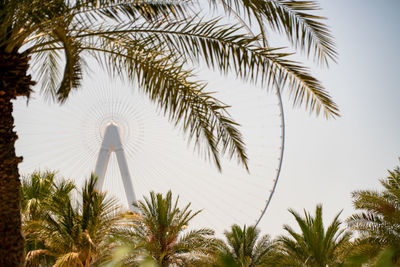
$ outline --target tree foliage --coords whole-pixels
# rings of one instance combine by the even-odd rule
[[[82,188],[81,193],[81,198],[79,202],[75,202],[73,195],[69,192],[64,194],[56,194],[45,202],[42,206],[41,216],[36,220],[31,220],[26,223],[24,230],[28,243],[41,242],[41,248],[35,248],[28,251],[26,258],[26,266],[37,266],[41,263],[51,263],[55,266],[90,266],[103,261],[109,257],[111,248],[108,239],[111,233],[111,229],[116,226],[120,219],[120,211],[115,199],[108,198],[105,193],[101,193],[95,190],[96,177],[92,175]]]
[[[322,211],[322,206],[317,204],[314,216],[304,210],[304,217],[303,217],[293,210],[288,210],[295,218],[300,228],[300,233],[295,232],[289,225],[284,225],[284,229],[290,236],[281,236],[278,240],[279,243],[283,252],[281,262],[283,266],[306,266],[315,267],[338,266],[344,262],[343,252],[342,247],[348,244],[351,234],[344,229],[340,229],[341,221],[340,223],[339,217],[340,213],[336,215],[330,225],[325,229],[323,224]]]
[[[384,189],[382,191],[372,190],[359,190],[352,193],[354,208],[360,212],[351,216],[347,221],[351,229],[355,230],[360,233],[360,237],[355,241],[354,252],[356,254],[367,255],[373,258],[384,250],[391,251],[393,263],[400,264],[400,248],[399,250],[400,239],[400,168],[396,167],[394,170],[390,171],[388,176],[384,179],[381,179],[380,182]]]
[[[123,262],[135,265],[143,261],[146,257],[150,257],[154,261],[160,266],[184,266],[201,265],[211,261],[211,256],[215,253],[215,249],[217,241],[214,236],[214,231],[206,228],[198,229],[192,229],[188,228],[190,222],[200,211],[195,212],[190,209],[190,203],[182,208],[178,208],[178,198],[174,201],[172,197],[172,193],[169,191],[164,195],[151,192],[149,198],[145,197],[143,201],[139,201],[135,206],[138,212],[128,216],[128,222],[131,222],[127,226],[117,231],[116,236],[122,243],[122,245],[130,247],[129,252]]]
[[[347,220],[349,229],[342,229],[338,213],[327,228],[323,226],[322,205],[317,205],[314,216],[304,210],[304,217],[293,210],[289,210],[297,222],[300,232],[287,225],[282,226],[288,234],[279,236],[276,240],[271,240],[268,235],[260,236],[260,230],[252,226],[239,226],[235,224],[224,233],[225,241],[217,239],[211,229],[204,228],[195,230],[189,227],[191,220],[201,212],[190,210],[190,203],[182,207],[178,205],[179,198],[173,199],[171,191],[163,195],[152,192],[135,204],[135,211],[122,214],[114,199],[107,198],[105,193],[100,193],[95,190],[96,177],[91,176],[82,189],[80,194],[74,197],[75,185],[70,180],[57,180],[55,172],[35,172],[23,178],[22,197],[23,230],[26,237],[26,266],[211,266],[234,267],[269,266],[308,266],[312,267],[333,266],[397,266],[399,257],[397,228],[399,223],[396,216],[400,189],[400,170],[397,166],[386,178],[381,180],[384,190],[380,191],[362,190],[353,192],[354,205],[360,212],[353,215]],[[352,241],[350,230],[355,230],[360,234]]]
[[[37,171],[22,179],[21,202],[21,213],[22,213],[24,222],[34,221],[42,218],[47,211],[47,207],[51,206],[51,202],[55,199],[61,199],[68,196],[75,188],[75,184],[69,180],[65,180],[57,181],[55,172],[48,171],[42,172]]]
[[[221,246],[221,256],[217,264],[231,260],[234,266],[249,267],[271,266],[271,265],[275,250],[275,245],[268,235],[260,236],[260,231],[254,226],[244,226],[242,228],[234,223],[229,231],[225,231],[224,233],[226,240],[226,245]]]

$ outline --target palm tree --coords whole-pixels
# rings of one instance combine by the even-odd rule
[[[231,226],[231,231],[225,231],[224,234],[226,238],[227,244],[221,247],[221,253],[223,257],[232,259],[235,266],[248,267],[267,266],[271,266],[271,261],[275,251],[275,246],[273,240],[272,242],[267,234],[259,238],[260,231],[254,226],[247,227],[245,226],[242,228],[235,224]]]
[[[304,217],[292,210],[288,210],[295,218],[300,228],[301,232],[297,234],[289,225],[284,225],[284,229],[288,232],[289,236],[281,236],[277,239],[283,251],[281,260],[282,266],[306,266],[315,267],[338,266],[344,262],[343,247],[347,245],[352,234],[340,228],[341,223],[339,217],[340,213],[336,215],[332,222],[325,231],[322,219],[322,206],[317,204],[314,218],[308,212],[304,211]]]
[[[51,201],[47,202],[46,207],[47,212],[36,221],[29,221],[25,228],[27,234],[27,241],[36,240],[41,240],[43,247],[38,249],[31,250],[27,253],[26,260],[26,266],[39,266],[42,260],[54,263],[54,266],[92,266],[92,264],[97,264],[107,259],[110,255],[111,245],[108,241],[112,228],[116,226],[121,217],[118,206],[115,199],[108,198],[105,193],[100,193],[95,190],[96,177],[92,175],[82,189],[81,195],[82,197],[81,202],[76,204],[71,194],[67,195],[55,195]]]
[[[93,58],[113,76],[123,78],[136,83],[151,100],[163,109],[175,123],[181,123],[190,138],[194,138],[198,148],[220,168],[220,156],[226,152],[247,168],[247,158],[244,144],[236,123],[227,113],[227,105],[220,102],[204,89],[205,83],[197,82],[192,72],[184,67],[190,63],[205,62],[207,66],[223,73],[232,72],[242,79],[269,85],[288,86],[293,95],[294,104],[302,104],[318,114],[322,109],[327,117],[336,117],[339,111],[319,81],[314,78],[305,67],[286,58],[290,53],[269,47],[266,32],[267,28],[286,33],[293,46],[322,62],[335,58],[336,54],[333,42],[329,32],[319,17],[311,14],[319,6],[313,1],[276,1],[208,0],[213,5],[222,5],[227,14],[254,19],[259,27],[260,35],[252,36],[243,33],[243,28],[234,24],[223,25],[220,19],[202,20],[189,1],[119,0],[48,0],[0,0],[0,204],[0,232],[5,234],[0,235],[0,266],[22,265],[24,243],[21,233],[18,163],[23,159],[15,155],[15,141],[18,135],[13,131],[12,100],[22,96],[29,98],[36,80],[40,86],[41,91],[52,99],[64,103],[72,91],[79,88],[87,65],[83,63],[88,58]]]
[[[38,251],[45,248],[43,240],[36,238],[35,234],[30,233],[26,230],[30,224],[44,218],[49,211],[48,207],[52,207],[54,200],[67,199],[72,190],[75,189],[75,185],[70,181],[65,180],[57,181],[55,172],[48,171],[44,172],[40,172],[38,171],[22,178],[21,198],[22,228],[25,236],[26,242],[25,250],[29,252],[34,250]],[[43,260],[49,260],[49,257],[43,256]]]
[[[38,220],[47,212],[46,207],[48,207],[54,198],[61,198],[64,196],[68,196],[75,187],[72,181],[64,180],[56,181],[56,172],[47,171],[43,172],[37,171],[22,179],[21,198],[21,211],[23,222],[33,221]]]
[[[383,191],[364,190],[356,191],[352,193],[354,208],[360,212],[351,216],[347,221],[350,227],[360,233],[360,237],[355,240],[354,253],[368,256],[372,260],[378,256],[381,251],[389,250],[392,251],[392,261],[396,264],[400,264],[400,248],[399,250],[400,241],[400,168],[396,167],[393,171],[389,171],[389,174],[387,178],[380,180],[381,185],[385,188]]]
[[[193,212],[190,208],[190,203],[182,208],[178,207],[178,198],[173,202],[171,190],[164,195],[158,193],[150,192],[150,198],[145,197],[143,201],[139,201],[135,206],[137,209],[137,214],[132,214],[129,221],[131,222],[128,227],[121,229],[116,234],[122,245],[130,247],[130,252],[124,260],[125,264],[137,265],[145,259],[149,257],[160,266],[187,266],[204,264],[210,261],[212,256],[215,252],[215,245],[218,241],[213,237],[214,231],[206,228],[196,230],[188,229],[189,222],[201,211]]]

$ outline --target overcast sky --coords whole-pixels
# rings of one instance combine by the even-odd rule
[[[360,189],[381,189],[378,179],[386,177],[387,171],[400,164],[400,126],[399,122],[400,110],[399,69],[400,55],[398,51],[400,44],[400,18],[398,14],[400,2],[396,0],[387,1],[359,0],[323,0],[321,4],[324,16],[328,17],[328,22],[335,37],[339,53],[339,60],[337,65],[332,64],[329,70],[314,72],[321,80],[339,106],[341,113],[341,118],[329,121],[311,116],[300,110],[289,109],[290,104],[286,102],[286,149],[282,172],[277,192],[261,225],[263,231],[275,235],[282,232],[281,227],[283,223],[295,224],[286,208],[292,208],[300,212],[304,208],[313,212],[317,203],[323,203],[326,222],[330,222],[335,214],[343,209],[342,220],[352,213],[351,192]]]

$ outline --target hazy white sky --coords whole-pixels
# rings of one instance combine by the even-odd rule
[[[301,110],[293,110],[289,108],[290,104],[286,102],[286,127],[287,131],[285,159],[278,189],[271,205],[261,225],[263,232],[275,235],[282,232],[282,223],[296,224],[286,208],[292,208],[300,212],[304,208],[313,212],[317,203],[323,203],[326,222],[330,222],[336,213],[344,209],[340,218],[344,219],[353,212],[351,200],[351,192],[360,189],[380,189],[378,179],[386,177],[387,169],[391,169],[400,163],[400,127],[399,123],[400,107],[399,103],[400,95],[399,84],[400,70],[399,66],[400,58],[398,51],[400,44],[400,18],[398,14],[400,2],[396,0],[387,1],[343,0],[323,0],[321,4],[324,16],[328,17],[328,22],[335,37],[339,53],[338,65],[331,65],[330,69],[314,72],[329,91],[340,108],[342,117],[336,120],[327,121],[307,114]]]
[[[315,76],[321,80],[339,106],[342,118],[327,121],[321,117],[310,116],[303,108],[292,110],[290,102],[285,100],[286,124],[286,147],[282,172],[275,196],[260,225],[262,232],[275,236],[281,233],[283,223],[295,224],[287,209],[292,208],[300,212],[304,208],[313,212],[316,204],[323,203],[326,222],[330,221],[336,213],[343,209],[341,218],[344,219],[353,212],[351,201],[351,192],[358,189],[379,189],[378,178],[386,177],[386,170],[391,169],[399,163],[400,149],[400,127],[398,123],[400,92],[398,82],[400,57],[397,50],[400,46],[400,35],[398,29],[400,22],[397,12],[400,7],[400,1],[394,0],[381,2],[369,0],[325,0],[320,2],[323,9],[322,14],[327,17],[339,51],[338,65],[332,64],[330,68],[321,70],[314,68]],[[76,119],[79,128],[88,121],[84,116],[72,115],[73,109],[64,114],[58,106],[49,112],[32,104],[28,109],[36,117],[42,117],[37,122],[31,121],[23,125],[16,118],[17,130],[21,130],[19,144],[29,144],[23,154],[27,157],[25,163],[29,163],[29,152],[36,157],[46,156],[45,162],[54,162],[54,166],[70,165],[71,161],[79,158],[79,132],[74,132],[72,121]],[[51,151],[51,156],[42,155],[36,151],[34,145],[38,145],[35,136],[45,136],[38,125],[50,124],[49,128],[54,130],[56,134],[46,140],[47,146],[40,145],[47,152]],[[214,86],[227,89],[236,85],[209,76]],[[95,155],[90,155],[73,164],[76,170],[92,161],[94,166]],[[152,128],[152,133],[161,145],[164,141],[158,129]],[[223,193],[219,199],[203,199],[216,207],[213,203],[223,202]],[[234,185],[244,193],[251,194],[241,185]],[[141,118],[136,118],[139,124],[147,120],[146,114]],[[24,127],[31,131],[31,136],[24,136]],[[179,159],[175,156],[173,165],[165,163],[172,166],[179,165]],[[190,183],[191,190],[197,191],[196,184]],[[29,117],[28,113],[21,112],[20,117]],[[147,169],[151,169],[152,162],[146,161],[149,166]],[[151,150],[145,150],[151,159]],[[78,108],[76,113],[82,112],[83,108]],[[38,115],[51,113],[49,117]],[[232,209],[239,207],[233,202]],[[242,193],[238,191],[238,202]],[[170,156],[173,152],[164,152]],[[248,202],[248,196],[242,194]],[[56,140],[52,146],[52,138]],[[139,160],[135,163],[143,165]],[[151,182],[145,180],[144,185]],[[229,227],[230,221],[225,226]]]

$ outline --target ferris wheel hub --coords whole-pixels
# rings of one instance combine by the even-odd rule
[[[113,125],[118,127],[118,125],[112,118],[111,121],[106,125],[108,126]]]

